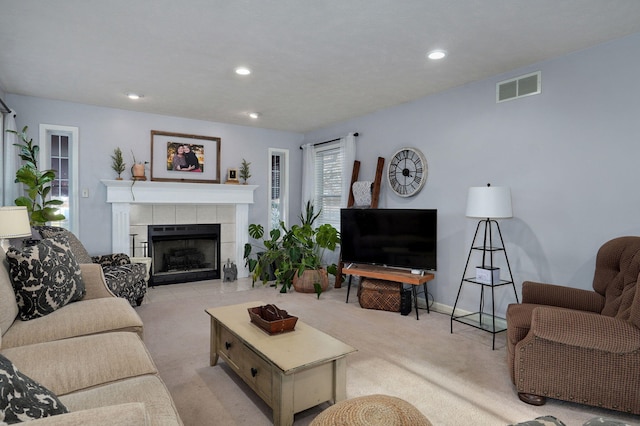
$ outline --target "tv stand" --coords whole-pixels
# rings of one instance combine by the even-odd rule
[[[351,284],[351,276],[355,276],[372,278],[402,283],[412,285],[412,295],[414,302],[414,307],[416,311],[416,319],[419,319],[417,300],[417,286],[422,285],[425,296],[427,313],[430,313],[427,294],[427,282],[432,280],[436,277],[432,273],[412,274],[410,270],[375,265],[359,264],[354,263],[343,269],[343,273],[350,276],[348,283],[347,296],[346,302],[348,302]]]

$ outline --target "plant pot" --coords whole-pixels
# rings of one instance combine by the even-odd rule
[[[134,178],[144,178],[145,176],[145,165],[143,164],[134,164],[131,169],[132,174]]]
[[[296,273],[293,278],[293,286],[296,291],[306,293],[315,293],[314,283],[320,283],[323,292],[327,289],[329,284],[327,271],[323,268],[319,269],[313,270],[305,270],[301,276]]]

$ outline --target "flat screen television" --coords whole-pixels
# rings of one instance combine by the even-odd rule
[[[340,224],[342,261],[346,263],[360,263],[402,268],[426,270],[437,270],[437,209],[352,209],[341,209],[341,220]]]

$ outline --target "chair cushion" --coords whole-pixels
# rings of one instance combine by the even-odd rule
[[[0,354],[0,421],[10,424],[66,413],[67,409],[53,393],[18,370],[9,359]]]
[[[20,320],[28,320],[44,316],[74,301],[81,300],[85,293],[85,289],[79,265],[70,249],[68,239],[65,235],[59,235],[53,238],[43,240],[34,246],[26,247],[21,250],[11,247],[6,255],[9,265],[18,304]]]
[[[93,263],[91,257],[83,245],[73,233],[64,228],[48,226],[37,226],[35,228],[43,238],[50,238],[61,234],[67,236],[71,250],[75,257],[78,263]]]

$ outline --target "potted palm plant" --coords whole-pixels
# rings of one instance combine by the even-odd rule
[[[320,213],[315,213],[312,202],[308,202],[304,212],[300,216],[301,225],[294,225],[288,229],[282,221],[279,228],[271,231],[268,238],[263,239],[264,235],[264,229],[262,225],[250,224],[249,229],[249,236],[256,240],[262,240],[262,245],[258,246],[258,253],[253,257],[253,246],[249,243],[245,244],[244,257],[251,274],[253,282],[260,280],[264,283],[268,282],[268,271],[273,270],[276,288],[280,285],[280,292],[287,292],[292,285],[296,291],[307,292],[314,292],[319,296],[328,286],[328,274],[335,275],[338,267],[334,264],[325,266],[322,262],[324,254],[326,250],[334,251],[340,242],[339,232],[332,226],[327,223],[314,228],[314,223]]]

